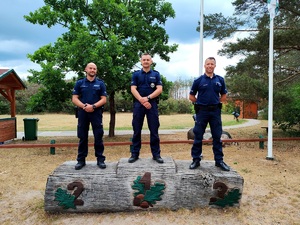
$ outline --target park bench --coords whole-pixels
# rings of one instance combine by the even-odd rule
[[[262,126],[261,128],[266,130],[266,133],[268,133],[268,126]]]

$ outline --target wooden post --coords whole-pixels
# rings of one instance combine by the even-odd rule
[[[55,147],[50,147],[50,154],[55,155]],[[50,143],[51,144],[55,144],[55,140],[51,140]]]
[[[259,143],[259,147],[260,149],[264,149],[264,141],[260,141]],[[261,139],[263,139],[263,135],[260,134],[259,137]]]

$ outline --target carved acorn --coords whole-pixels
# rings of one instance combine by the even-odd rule
[[[136,206],[140,206],[144,198],[144,195],[142,194],[137,195],[136,197],[134,197],[133,201],[133,205]]]
[[[140,205],[141,208],[149,208],[149,205],[147,201],[143,201]]]

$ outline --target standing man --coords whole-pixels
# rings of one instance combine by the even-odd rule
[[[102,119],[103,106],[106,102],[107,93],[106,92],[106,87],[103,81],[96,77],[97,73],[97,66],[93,63],[88,63],[85,69],[86,77],[77,81],[73,90],[72,102],[78,107],[78,118],[77,135],[80,140],[79,141],[77,160],[78,162],[75,166],[75,170],[79,170],[87,164],[85,160],[88,154],[88,135],[90,123],[91,123],[93,131],[94,137],[94,141],[95,155],[97,159],[97,163],[98,167],[102,169],[106,168],[105,160],[105,156],[103,154],[104,150],[103,139],[103,133],[104,135]]]
[[[160,125],[159,121],[158,108],[158,97],[162,92],[162,84],[159,72],[151,69],[151,64],[153,63],[152,58],[148,53],[144,53],[141,57],[142,70],[136,71],[132,74],[131,91],[134,97],[133,117],[132,124],[134,133],[132,138],[133,148],[128,162],[132,163],[138,160],[141,147],[141,135],[145,114],[147,118],[148,127],[150,131],[150,145],[153,158],[156,162],[160,163],[164,162],[160,155],[160,141],[158,131]]]
[[[214,57],[210,57],[205,60],[204,69],[205,67],[205,74],[200,76],[199,78],[194,81],[190,93],[189,98],[193,103],[195,108],[196,114],[196,118],[195,125],[193,131],[195,136],[193,145],[191,150],[191,154],[193,161],[189,168],[191,169],[195,169],[200,166],[201,157],[202,151],[202,141],[204,133],[208,123],[209,123],[213,140],[213,151],[214,155],[215,165],[225,171],[229,171],[230,167],[223,161],[223,156],[221,136],[222,134],[222,127],[221,114],[222,102],[226,101],[226,95],[227,91],[224,79],[220,76],[213,73],[216,66],[216,61]]]

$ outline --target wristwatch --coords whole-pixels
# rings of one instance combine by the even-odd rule
[[[152,99],[150,97],[150,95],[147,96],[148,100]]]
[[[93,105],[93,109],[96,109],[96,105],[94,103]]]

